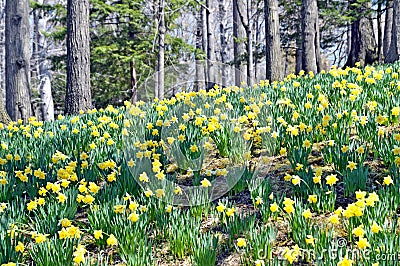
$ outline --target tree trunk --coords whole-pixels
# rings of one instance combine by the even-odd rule
[[[361,66],[365,66],[367,64],[371,64],[377,60],[377,47],[374,35],[373,27],[372,22],[369,17],[365,17],[365,12],[367,12],[365,7],[361,7],[354,9],[354,5],[356,0],[350,0],[349,3],[350,9],[358,17],[351,25],[351,47],[349,56],[347,61],[345,65],[351,67],[355,66],[355,62],[359,62]],[[364,17],[360,16],[364,15]]]
[[[233,0],[232,6],[233,8],[233,35],[234,65],[234,70],[235,84],[236,86],[240,86],[241,82],[241,74],[240,67],[241,63],[240,52],[240,40],[239,31],[240,25],[239,12],[238,7],[239,9],[238,2],[239,0]]]
[[[54,120],[54,104],[52,94],[51,81],[51,77],[49,69],[51,64],[47,58],[48,51],[47,50],[47,39],[42,32],[46,32],[48,19],[42,10],[39,15],[38,22],[37,50],[38,54],[37,58],[39,65],[39,78],[40,76],[39,92],[41,100],[41,107],[42,119],[45,121],[49,121]],[[41,4],[47,4],[47,1],[40,1]]]
[[[54,120],[54,104],[52,95],[51,86],[50,75],[45,74],[44,73],[40,83],[39,90],[40,95],[42,104],[41,103],[42,119],[45,121],[50,121]]]
[[[283,75],[286,76],[289,74],[289,47],[286,47],[285,50],[285,65]]]
[[[381,63],[382,63],[382,56],[383,58],[382,49],[383,51],[382,46],[382,1],[384,0],[378,0],[377,5],[377,34],[378,40],[377,44],[378,62]]]
[[[5,95],[5,44],[4,46],[5,40],[5,0],[0,0],[0,93],[4,93],[2,94]],[[2,98],[3,102],[3,103],[5,107],[5,97]]]
[[[35,9],[32,13],[33,19],[33,34],[32,47],[31,66],[30,71],[31,69],[31,77],[33,88],[38,83],[34,83],[39,80],[38,74],[39,75],[39,45],[39,40],[40,36],[39,27],[40,13],[39,15],[40,10],[39,9]],[[38,1],[39,3],[43,3],[43,1]]]
[[[254,22],[255,36],[255,46],[256,48],[257,56],[254,61],[254,80],[257,81],[261,79],[259,71],[259,46],[261,42],[260,37],[261,36],[260,31],[259,20],[260,22],[260,16],[262,16],[265,14],[261,11],[256,13],[256,18]]]
[[[8,125],[6,124],[8,124],[12,121],[11,120],[7,112],[3,103],[3,96],[1,92],[0,93],[0,123]]]
[[[283,70],[281,62],[282,61],[281,54],[280,42],[279,27],[278,2],[277,0],[265,0],[264,6],[265,16],[266,22],[265,20],[266,52],[266,79],[273,81],[282,79],[282,70]]]
[[[393,3],[391,0],[387,0],[386,6],[385,23],[384,29],[383,44],[383,53],[384,59],[387,57],[391,42],[392,35],[393,9]]]
[[[317,72],[317,64],[316,49],[315,45],[317,41],[316,42],[316,37],[317,33],[316,30],[316,26],[318,19],[318,15],[317,0],[305,0],[301,2],[303,2],[302,11],[303,16],[302,23],[302,66],[303,70],[307,72],[311,71],[315,73]]]
[[[315,45],[315,51],[317,68],[317,72],[319,72],[324,69],[320,50],[321,49],[320,40],[321,42],[320,35],[319,21],[318,12],[318,11],[317,12],[316,21],[316,25],[315,23],[316,28]],[[317,5],[317,9],[318,10],[318,7]]]
[[[254,62],[253,55],[253,39],[252,22],[251,24],[252,16],[252,0],[247,0],[246,13],[247,16],[246,21],[246,27],[245,25],[247,40],[247,85],[250,86],[252,85],[254,78],[254,70],[253,66]]]
[[[222,70],[222,86],[228,86],[228,84],[227,80],[228,74],[226,65],[228,61],[228,44],[226,38],[226,33],[227,35],[225,24],[226,26],[226,21],[225,16],[226,18],[225,0],[219,0],[219,4],[220,28],[220,35],[221,49],[220,54],[221,52]]]
[[[392,63],[398,60],[399,60],[400,56],[400,0],[394,0],[393,3],[393,15],[392,34],[391,43],[387,57],[385,61],[387,63]]]
[[[17,1],[11,0],[7,0],[6,5],[6,29],[5,33],[6,73],[6,108],[12,120],[22,119],[25,123],[32,114],[30,91],[30,72],[29,68],[30,62],[30,47],[29,43],[30,39],[29,16],[29,0],[23,0]]]
[[[138,99],[137,96],[137,79],[136,70],[134,66],[134,62],[133,59],[130,63],[130,78],[131,96],[131,101],[132,103],[136,103]]]
[[[349,55],[350,55],[351,49],[352,32],[351,31],[351,24],[349,24],[348,26],[347,24],[347,29],[346,33],[347,37],[347,41],[346,54]]]
[[[301,23],[297,23],[297,27],[296,42],[296,52],[295,56],[296,60],[295,73],[297,74],[303,69],[302,62],[302,27]],[[299,19],[301,22],[301,12],[299,12]]]
[[[164,74],[165,60],[165,35],[166,31],[165,20],[165,0],[159,0],[159,40],[158,47],[159,45],[158,60],[158,98],[160,99],[164,99],[164,95],[165,91],[164,84],[165,72]]]
[[[89,0],[68,0],[67,3],[67,82],[65,104],[65,114],[77,114],[81,110],[85,111],[92,108],[90,84],[90,53],[89,18]]]
[[[213,27],[213,22],[211,8],[212,10],[212,0],[206,0],[206,6],[207,8],[206,13],[207,35],[207,75],[208,87],[210,90],[210,86],[215,82],[216,82],[215,69],[215,49]]]
[[[130,88],[131,92],[130,95],[130,100],[132,103],[136,103],[138,99],[137,90],[137,77],[134,60],[133,59],[129,61],[130,75]],[[133,21],[132,17],[130,15],[129,20],[130,24],[129,25],[129,37],[133,44],[134,43],[136,36],[135,31],[135,27],[132,21]],[[129,4],[129,9],[133,11],[134,7],[132,4]],[[132,49],[134,49],[134,45],[132,45]]]
[[[205,71],[203,61],[203,57],[202,53],[204,52],[204,37],[203,33],[204,29],[203,27],[204,21],[203,10],[205,9],[201,6],[197,12],[196,19],[196,50],[195,55],[196,63],[195,67],[196,67],[195,71],[196,79],[195,89],[198,91],[199,89],[203,87],[205,80]]]

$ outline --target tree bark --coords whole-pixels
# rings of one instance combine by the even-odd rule
[[[212,0],[206,0],[206,6],[207,8],[206,13],[207,35],[207,77],[208,87],[213,84],[216,80],[215,71],[215,49],[213,27],[213,22],[211,10],[212,8]]]
[[[3,103],[3,96],[1,92],[0,93],[0,123],[8,125],[6,124],[8,124],[12,121],[11,120],[7,112]]]
[[[232,6],[233,8],[233,39],[234,61],[234,70],[235,84],[236,86],[240,86],[241,82],[241,74],[240,67],[241,63],[240,52],[240,40],[241,36],[239,36],[240,29],[239,31],[240,25],[239,10],[238,1],[241,1],[239,0],[233,0]]]
[[[65,104],[65,114],[76,114],[80,112],[80,110],[86,111],[92,107],[90,84],[90,51],[89,20],[89,0],[68,0],[67,3],[67,82]]]
[[[254,69],[253,64],[254,66],[253,47],[253,33],[251,19],[252,21],[252,0],[247,0],[246,11],[246,15],[247,15],[245,28],[246,32],[247,40],[247,85],[252,85],[254,78]]]
[[[226,15],[225,0],[219,0],[219,4],[220,28],[220,36],[221,48],[220,52],[221,54],[222,68],[221,66],[222,74],[222,86],[228,86],[227,81],[228,74],[226,65],[228,61],[228,44],[226,38],[227,31],[226,30],[226,26],[225,28],[226,23],[225,19]]]
[[[393,3],[393,18],[391,42],[389,50],[387,57],[385,61],[387,63],[392,63],[398,60],[399,60],[400,56],[400,0],[394,0]]]
[[[4,93],[2,94],[5,95],[5,44],[4,46],[5,40],[5,0],[0,0],[0,51],[0,93]],[[3,103],[5,107],[5,97],[3,97]]]
[[[282,79],[282,70],[283,72],[281,61],[282,61],[281,54],[280,42],[279,27],[278,2],[277,0],[265,0],[264,6],[265,16],[266,22],[265,20],[266,51],[266,79],[273,81]]]
[[[40,81],[39,88],[39,92],[41,100],[41,107],[42,119],[45,121],[50,121],[54,120],[54,104],[52,94],[51,81],[51,77],[49,69],[50,67],[50,63],[47,57],[48,52],[47,49],[47,39],[42,32],[46,32],[47,26],[47,17],[42,10],[39,15],[37,29],[38,33],[37,40],[37,50],[38,56],[37,56],[39,67],[39,77]],[[42,4],[47,4],[47,1],[38,1]]]
[[[318,13],[317,0],[303,0],[302,12],[303,16],[302,23],[302,66],[303,70],[307,72],[311,71],[315,73],[318,71],[317,66],[316,45],[315,45],[318,41],[316,40],[317,32]]]
[[[385,25],[384,27],[383,46],[383,53],[384,59],[387,57],[389,50],[391,42],[392,34],[393,14],[393,3],[391,0],[387,0],[386,3]]]
[[[6,73],[6,108],[12,120],[22,119],[25,123],[32,114],[30,88],[30,55],[29,42],[30,38],[29,11],[29,0],[23,0],[17,1],[11,0],[7,0],[6,3],[5,35]]]
[[[165,60],[165,35],[166,31],[165,20],[165,0],[159,0],[159,40],[158,47],[159,45],[158,60],[158,98],[160,99],[164,99],[164,95],[165,91],[164,84],[165,72],[164,74]]]
[[[296,60],[295,73],[297,74],[303,69],[302,62],[302,52],[303,54],[302,47],[302,25],[301,23],[297,23],[297,27],[296,42],[296,52],[295,56]],[[301,22],[301,12],[299,12],[299,19]]]
[[[130,96],[130,100],[132,103],[136,103],[138,99],[137,90],[137,76],[136,72],[135,63],[133,59],[129,62],[130,74],[130,89],[131,91]],[[129,37],[133,44],[136,38],[135,27],[132,21],[133,21],[132,17],[130,15],[129,20]],[[133,4],[129,3],[129,9],[133,11],[134,7]],[[132,49],[134,49],[134,45],[132,45]]]
[[[355,21],[351,25],[351,47],[349,56],[347,61],[345,65],[351,67],[355,66],[355,62],[359,62],[361,66],[365,66],[367,64],[371,64],[378,59],[377,52],[377,47],[374,35],[372,20],[364,15],[366,11],[366,7],[359,7],[355,9],[354,6],[356,0],[350,0],[349,3],[350,9],[357,17]]]
[[[34,89],[35,82],[37,82],[39,78],[39,48],[39,42],[40,34],[39,30],[40,10],[36,9],[32,11],[33,21],[33,35],[32,46],[31,67],[30,66],[31,74],[31,78]],[[43,1],[38,1],[39,3],[43,3]]]
[[[136,103],[138,99],[137,90],[137,79],[136,70],[134,65],[134,61],[132,60],[130,63],[130,78],[131,96],[131,101],[132,103]]]
[[[317,7],[317,12],[316,21],[315,28],[316,26],[315,44],[315,51],[317,68],[317,72],[319,72],[324,69],[321,55],[320,49],[321,50],[320,40],[321,42],[320,33],[318,11],[318,5]]]
[[[382,3],[383,0],[378,0],[377,5],[377,36],[378,40],[377,44],[378,62],[381,63],[382,63],[382,59],[383,55],[382,50],[383,52],[382,43]]]
[[[196,81],[195,88],[197,91],[205,85],[205,67],[203,63],[203,58],[202,54],[204,51],[204,33],[203,35],[204,27],[203,29],[204,21],[204,14],[203,16],[204,10],[203,12],[204,8],[202,5],[197,12],[196,17],[196,50],[195,55],[196,63],[195,68]]]

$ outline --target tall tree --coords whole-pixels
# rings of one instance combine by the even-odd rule
[[[48,46],[47,39],[45,35],[49,18],[46,13],[43,9],[37,9],[35,13],[37,17],[37,21],[34,22],[37,23],[37,41],[36,45],[37,49],[37,53],[38,69],[39,74],[38,76],[40,81],[38,90],[40,95],[41,103],[41,118],[46,121],[54,120],[54,105],[52,93],[50,69],[50,60],[48,60],[48,55],[49,53],[47,48]],[[50,1],[46,0],[39,0],[37,4],[44,5],[48,5]]]
[[[346,64],[348,66],[354,66],[356,62],[359,62],[361,66],[375,62],[378,58],[377,53],[377,44],[376,44],[372,21],[370,18],[369,5],[365,0],[361,1],[364,3],[359,3],[358,0],[349,0],[349,9],[350,13],[354,19],[351,25],[351,39],[350,43],[351,47]]]
[[[65,103],[65,114],[77,114],[81,110],[85,111],[92,108],[90,84],[90,47],[89,24],[89,0],[68,0],[67,3],[67,79]]]
[[[198,90],[204,86],[205,84],[205,67],[206,67],[203,62],[204,56],[204,51],[206,44],[204,36],[204,29],[203,25],[204,25],[205,10],[203,5],[201,5],[197,8],[196,13],[196,49],[195,54],[196,64],[195,68],[196,82],[196,89]]]
[[[5,92],[5,44],[4,46],[5,38],[5,0],[0,0],[0,92],[6,93]],[[3,99],[4,101],[5,103],[5,99]]]
[[[241,38],[243,38],[242,30],[239,14],[239,2],[243,0],[233,0],[232,9],[233,7],[233,42],[234,64],[234,68],[235,84],[236,86],[240,86],[242,78],[241,75],[241,60],[242,43]]]
[[[30,91],[30,47],[29,42],[30,38],[29,9],[29,0],[23,0],[17,1],[11,0],[6,0],[5,39],[6,75],[6,108],[12,120],[23,119],[25,122],[32,114]]]
[[[158,90],[158,98],[163,99],[164,97],[164,83],[165,75],[164,71],[165,61],[165,36],[166,32],[165,17],[165,0],[159,0],[158,13],[159,18],[158,41],[158,49],[159,47],[158,56]]]
[[[246,40],[246,60],[247,65],[246,70],[247,80],[247,84],[251,84],[254,78],[254,72],[253,67],[254,63],[253,46],[253,29],[252,16],[253,18],[252,9],[252,0],[239,0],[237,9],[241,22],[243,30],[244,29]]]
[[[228,83],[227,85],[228,70],[225,64],[228,62],[228,45],[226,35],[227,35],[226,22],[226,13],[225,0],[219,0],[219,10],[220,30],[220,37],[221,49],[220,49],[222,65],[222,85],[227,87]]]
[[[307,72],[311,71],[315,73],[318,71],[317,64],[317,53],[319,53],[316,48],[316,44],[319,43],[317,30],[318,26],[318,11],[317,0],[304,0],[302,8],[302,57],[302,69]]]
[[[383,45],[383,54],[384,58],[386,58],[388,54],[390,46],[392,36],[392,32],[393,12],[393,4],[392,0],[387,0],[386,3],[385,22],[384,28]]]
[[[281,57],[280,36],[279,31],[278,0],[265,0],[264,4],[265,16],[266,21],[265,21],[266,51],[266,78],[271,81],[280,80],[283,74],[283,70],[281,62],[282,58]]]
[[[213,13],[213,5],[212,7],[213,0],[206,0],[206,14],[207,46],[207,79],[208,85],[209,87],[212,83],[216,82],[215,69],[215,60],[216,62],[215,53],[215,45],[214,32],[213,28],[214,24],[212,15]]]
[[[243,20],[245,28],[247,40],[247,45],[246,43],[247,51],[247,84],[250,85],[254,82],[254,65],[253,44],[253,29],[252,16],[253,18],[252,9],[252,0],[247,0],[246,3],[246,18],[247,19]]]
[[[391,42],[387,57],[385,61],[385,62],[390,63],[392,63],[400,59],[400,0],[394,0],[393,3],[393,14],[392,31]]]
[[[382,9],[383,5],[383,0],[378,0],[377,3],[377,13],[376,11],[377,19],[377,37],[378,41],[377,42],[377,46],[378,62],[380,63],[382,62],[383,54],[383,49],[382,45],[383,41],[382,24],[382,17],[383,13]]]

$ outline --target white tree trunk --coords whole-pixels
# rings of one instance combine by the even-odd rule
[[[40,95],[41,101],[41,107],[42,119],[45,121],[50,121],[54,120],[54,104],[52,94],[51,80],[51,76],[49,70],[50,61],[47,58],[48,53],[47,46],[47,40],[43,33],[47,31],[47,25],[48,19],[42,10],[40,15],[39,13],[38,28],[38,45],[37,43],[39,66],[39,77],[40,81],[38,89]],[[42,0],[38,2],[41,4],[46,4],[49,2],[46,0]]]
[[[47,74],[45,76],[41,78],[40,86],[39,87],[39,91],[41,99],[42,104],[41,106],[43,118],[44,121],[50,121],[54,120],[54,105],[51,88],[51,83],[50,78]]]

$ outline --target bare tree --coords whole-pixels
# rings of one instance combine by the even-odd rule
[[[393,14],[392,31],[391,42],[388,54],[386,59],[385,62],[390,63],[392,63],[400,59],[400,0],[394,0],[393,3]]]
[[[11,0],[6,0],[5,39],[6,77],[6,108],[8,113],[13,120],[21,119],[27,121],[32,114],[30,91],[30,47],[29,42],[30,36],[29,25],[29,0],[23,0],[17,1]]]
[[[278,0],[265,0],[264,5],[266,24],[265,30],[266,42],[266,79],[273,81],[282,79],[283,70],[281,62],[281,51],[280,42],[279,27],[278,4]]]
[[[247,64],[246,68],[247,84],[251,84],[254,79],[254,65],[253,42],[253,26],[252,19],[253,21],[252,4],[252,0],[237,0],[237,9],[238,13],[241,23],[242,27],[238,27],[244,29],[245,37],[246,62]]]
[[[89,31],[89,0],[68,0],[67,3],[67,83],[65,103],[65,112],[68,114],[76,114],[81,110],[85,111],[92,108],[90,85],[90,48],[89,44],[90,40]]]

